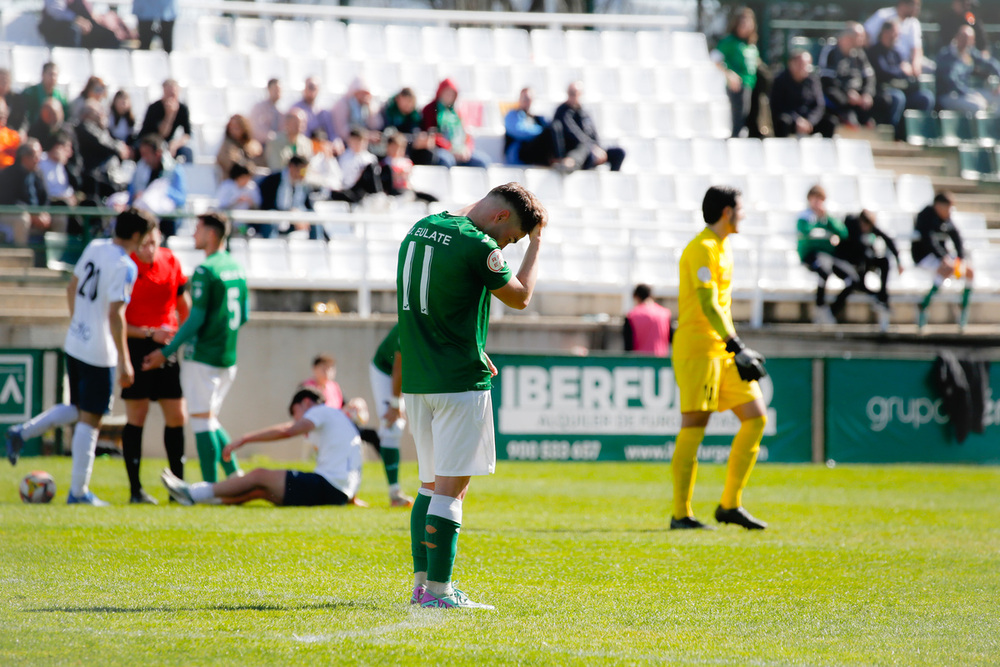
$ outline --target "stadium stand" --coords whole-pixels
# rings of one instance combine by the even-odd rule
[[[755,326],[779,313],[770,303],[793,304],[792,319],[802,316],[816,285],[795,254],[795,220],[810,186],[823,183],[831,212],[838,216],[868,207],[878,213],[880,224],[893,231],[906,260],[913,215],[932,200],[936,183],[930,175],[894,173],[893,169],[914,158],[913,152],[876,158],[870,138],[730,139],[731,119],[723,75],[710,60],[705,35],[679,30],[471,27],[319,19],[310,21],[190,14],[175,24],[175,52],[47,49],[30,30],[11,31],[17,21],[4,14],[6,44],[0,49],[0,67],[9,62],[16,89],[36,82],[43,63],[51,59],[61,63],[61,83],[72,100],[92,72],[130,91],[137,117],[142,118],[147,101],[158,99],[164,78],[179,80],[194,123],[195,164],[187,166],[190,210],[211,208],[218,176],[213,166],[227,118],[248,111],[272,76],[284,86],[283,109],[299,98],[306,75],[322,77],[321,108],[328,108],[360,74],[381,100],[408,84],[424,104],[444,76],[458,81],[466,123],[496,163],[486,169],[415,166],[410,185],[441,200],[431,205],[385,202],[348,211],[337,205],[295,218],[326,224],[330,243],[299,238],[234,240],[232,251],[246,266],[254,289],[322,289],[355,292],[362,315],[373,290],[393,290],[397,243],[416,216],[470,202],[493,185],[512,180],[524,183],[547,204],[552,218],[539,287],[542,293],[621,296],[623,305],[636,281],[656,284],[657,293],[671,299],[677,290],[676,258],[700,223],[701,194],[713,182],[743,188],[749,215],[737,244],[736,292]],[[552,170],[503,166],[503,114],[525,84],[535,87],[537,111],[549,117],[573,79],[582,79],[602,139],[627,148],[622,172],[586,171],[564,176]],[[969,119],[946,113],[906,112],[912,143],[923,147],[961,145],[962,175],[984,179],[998,177],[994,147],[998,121],[986,115]],[[987,215],[973,204],[960,223],[987,275],[1000,261]],[[889,282],[894,300],[912,303],[927,287],[919,274],[909,270]],[[200,258],[184,234],[168,239],[188,271]],[[239,221],[288,222],[288,214],[240,213]],[[508,253],[516,266],[519,248]],[[996,291],[997,278],[983,284]]]

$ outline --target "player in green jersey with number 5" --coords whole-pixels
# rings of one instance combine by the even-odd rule
[[[411,542],[415,576],[411,603],[432,608],[494,608],[473,602],[451,583],[462,515],[462,503],[472,476],[493,474],[496,459],[490,387],[496,371],[485,350],[492,293],[511,308],[524,309],[532,296],[537,274],[537,258],[547,214],[535,196],[514,182],[494,188],[483,199],[453,213],[446,212],[424,218],[412,227],[401,245],[397,265],[397,299],[403,391],[416,448],[421,486],[411,514]],[[528,246],[516,277],[504,260],[501,248],[529,236]]]
[[[231,439],[218,420],[220,409],[236,375],[237,336],[239,328],[248,321],[249,301],[244,269],[224,249],[230,230],[230,220],[222,213],[207,213],[199,217],[194,234],[195,247],[206,252],[207,258],[195,271],[191,281],[192,304],[189,316],[169,345],[146,356],[142,370],[158,368],[186,342],[192,341],[181,364],[181,386],[188,403],[191,427],[194,432],[203,479],[207,482],[217,481],[217,465],[221,464],[227,476],[240,473],[236,459],[222,460],[222,451]]]

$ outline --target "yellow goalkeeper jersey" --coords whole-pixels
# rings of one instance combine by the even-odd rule
[[[717,287],[719,307],[723,317],[732,329],[731,305],[733,260],[729,239],[722,239],[707,226],[686,247],[682,254],[679,264],[680,273],[678,327],[674,335],[672,356],[679,359],[705,357],[712,358],[723,358],[731,355],[726,351],[724,339],[712,326],[702,310],[697,294],[697,289]]]

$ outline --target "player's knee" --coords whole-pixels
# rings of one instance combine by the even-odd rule
[[[761,415],[747,419],[742,424],[750,429],[759,437],[763,435],[767,424],[767,418],[766,414],[761,414]]]

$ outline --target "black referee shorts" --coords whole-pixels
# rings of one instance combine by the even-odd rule
[[[319,474],[288,470],[286,471],[284,505],[289,506],[345,505],[350,499],[341,491],[335,487]]]
[[[126,400],[148,399],[154,401],[161,399],[178,399],[182,397],[180,378],[180,367],[175,358],[169,358],[162,368],[145,371],[141,371],[143,360],[146,355],[164,346],[151,339],[139,338],[127,338],[130,359],[135,372],[135,380],[132,386],[122,389],[121,397]]]

